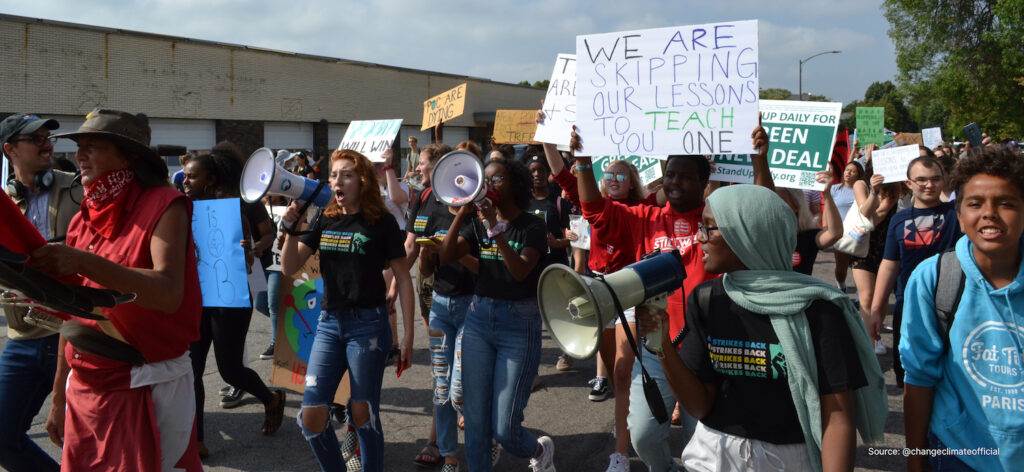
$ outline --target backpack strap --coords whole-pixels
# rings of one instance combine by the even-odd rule
[[[936,284],[934,296],[935,310],[939,334],[944,343],[944,349],[948,350],[950,346],[949,333],[960,301],[964,290],[966,277],[961,267],[954,248],[950,248],[940,254],[936,266]]]
[[[711,293],[714,283],[704,284],[702,283],[693,289],[694,298],[698,308],[699,308],[702,313],[707,313],[710,311]],[[688,324],[684,324],[684,326],[676,336],[672,339],[672,343],[675,348],[678,349],[683,339],[689,330],[690,326]]]

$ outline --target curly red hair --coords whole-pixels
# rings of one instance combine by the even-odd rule
[[[331,168],[337,160],[348,160],[354,164],[354,171],[360,178],[360,186],[359,197],[360,211],[367,222],[371,224],[376,224],[387,210],[382,197],[372,162],[362,154],[351,150],[335,150],[330,157]],[[327,218],[338,219],[343,216],[343,212],[336,200],[332,199],[328,206],[323,213]]]

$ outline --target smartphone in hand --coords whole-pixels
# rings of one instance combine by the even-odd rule
[[[963,127],[963,128],[967,141],[975,148],[981,148],[983,145],[983,137],[980,128],[976,122],[973,122]]]

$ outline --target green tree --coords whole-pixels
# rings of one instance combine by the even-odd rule
[[[779,88],[770,88],[766,89],[760,89],[759,94],[759,99],[776,100],[787,100],[794,95],[792,92],[787,89]]]
[[[531,84],[528,80],[524,80],[517,83],[517,85],[528,86],[532,87],[539,88],[547,89],[550,83],[550,79],[546,79],[542,81],[536,81]]]
[[[885,15],[890,24],[889,35],[895,45],[899,72],[898,80],[918,121],[925,125],[943,124],[945,136],[962,135],[961,127],[973,121],[978,123],[984,131],[998,139],[1024,136],[1024,29],[1024,0],[948,0],[939,2],[926,0],[884,0]]]

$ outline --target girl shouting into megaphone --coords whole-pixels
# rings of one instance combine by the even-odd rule
[[[440,255],[441,263],[452,263],[470,252],[479,258],[479,272],[474,294],[461,336],[467,459],[470,470],[487,471],[492,469],[491,444],[492,437],[508,452],[521,458],[531,458],[532,470],[553,471],[554,444],[548,436],[538,438],[521,426],[523,415],[539,365],[542,323],[537,303],[536,286],[542,266],[538,264],[547,247],[547,230],[542,220],[524,211],[531,198],[531,178],[523,163],[505,158],[492,158],[485,168],[485,183],[497,197],[495,202],[485,198],[479,206],[480,217],[488,224],[485,235],[477,225],[462,226],[474,209],[472,205],[461,206],[443,241]]]

